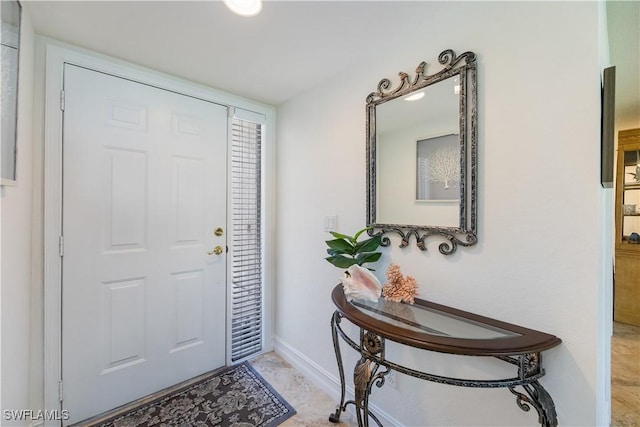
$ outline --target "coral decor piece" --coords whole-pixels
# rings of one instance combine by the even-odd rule
[[[355,264],[348,268],[342,281],[344,293],[348,301],[354,299],[362,299],[374,302],[377,302],[381,294],[381,283],[368,269]]]
[[[387,270],[387,276],[388,282],[383,286],[382,295],[388,300],[398,302],[406,302],[410,304],[414,304],[414,299],[418,294],[418,286],[416,280],[411,276],[403,276],[401,272],[400,268],[397,264],[391,263]]]

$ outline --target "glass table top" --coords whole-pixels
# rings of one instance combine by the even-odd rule
[[[410,304],[395,302],[380,298],[377,302],[355,299],[350,302],[356,309],[371,317],[391,325],[408,330],[439,336],[463,339],[501,339],[521,336],[520,334],[507,330],[469,319],[419,304]]]

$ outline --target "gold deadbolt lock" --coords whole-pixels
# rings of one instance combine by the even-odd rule
[[[223,234],[223,229],[220,227],[219,227],[214,230],[215,237],[216,236],[222,236]]]
[[[214,249],[208,252],[209,255],[220,255],[223,253],[223,249],[222,246],[218,246],[220,245],[216,246],[215,245]]]

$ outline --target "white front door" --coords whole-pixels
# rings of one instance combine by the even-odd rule
[[[62,345],[63,408],[69,411],[71,424],[221,366],[225,364],[226,250],[226,178],[227,112],[226,107],[68,64],[64,70],[63,201]],[[218,226],[224,230],[221,237],[213,233]],[[209,254],[216,245],[223,251]]]

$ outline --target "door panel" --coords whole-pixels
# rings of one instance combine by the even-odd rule
[[[216,245],[226,246],[225,237],[214,236],[213,229],[226,226],[226,170],[227,116],[225,107],[71,65],[66,65],[63,153],[63,223],[64,245],[63,268],[63,353],[64,409],[69,410],[72,423],[100,413],[223,365],[225,361],[225,324],[226,254],[208,255],[208,251]]]

